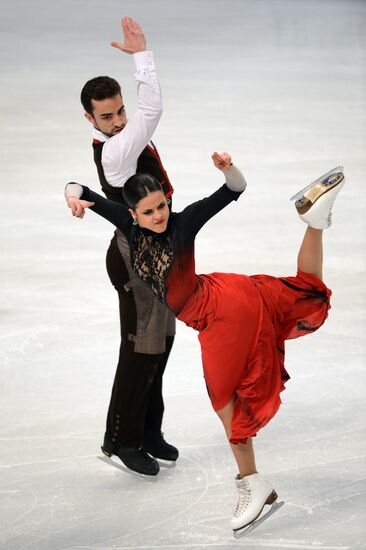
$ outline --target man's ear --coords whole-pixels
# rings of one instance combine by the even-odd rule
[[[95,121],[93,116],[90,114],[86,112],[85,111],[84,115],[87,120],[93,125],[95,125]]]

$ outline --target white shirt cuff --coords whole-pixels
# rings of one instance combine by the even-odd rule
[[[154,61],[153,52],[151,51],[142,51],[133,54],[134,62],[135,62],[136,70],[138,71],[145,68],[149,66],[154,66]]]

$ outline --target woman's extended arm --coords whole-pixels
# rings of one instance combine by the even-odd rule
[[[211,157],[216,168],[217,168],[224,173],[226,179],[225,183],[230,190],[237,192],[243,192],[246,188],[247,184],[245,179],[241,171],[237,167],[233,165],[231,157],[228,153],[219,154],[216,152],[211,155]]]
[[[225,174],[225,184],[211,195],[188,206],[179,215],[183,223],[185,228],[189,228],[189,232],[194,235],[200,230],[205,223],[223,209],[231,202],[237,200],[242,192],[246,189],[246,182],[244,177],[240,170],[232,164],[230,155],[223,153],[221,154],[215,153],[211,156],[215,166]]]
[[[118,228],[124,231],[126,227],[131,221],[131,216],[126,206],[107,199],[89,189],[88,187],[72,182],[71,182],[66,185],[65,192],[65,196],[68,205],[71,210],[73,215],[80,218],[83,218],[85,213],[85,209],[89,208],[109,221]]]

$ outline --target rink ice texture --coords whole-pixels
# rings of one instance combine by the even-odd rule
[[[0,363],[1,397],[0,434],[0,547],[7,550],[162,549],[243,548],[331,550],[365,548],[365,207],[365,2],[350,0],[226,0],[123,2],[15,0],[2,6],[0,59],[3,84],[0,88],[2,173],[0,189],[1,256]],[[221,213],[199,234],[196,250],[198,270],[289,275],[295,272],[297,250],[305,229],[288,198],[308,183],[337,165],[344,165],[347,182],[334,206],[334,226],[325,233],[325,280],[334,293],[328,322],[315,334],[286,344],[286,366],[291,376],[278,415],[255,439],[258,470],[272,483],[285,505],[250,535],[235,541],[228,523],[236,505],[235,476],[237,472],[222,429],[211,408],[204,385],[196,333],[180,324],[164,382],[166,439],[178,447],[181,455],[174,468],[162,467],[157,480],[148,480],[112,467],[98,459],[118,351],[119,335],[116,294],[107,278],[103,262],[113,228],[89,212],[83,221],[71,218],[62,198],[64,184],[73,179],[99,190],[90,143],[90,126],[83,118],[78,98],[82,84],[94,75],[109,74],[121,81],[128,114],[136,107],[132,59],[107,46],[111,40],[120,38],[119,18],[126,13],[141,21],[156,59],[163,91],[164,114],[154,138],[175,188],[174,206],[176,210],[214,190],[223,180],[210,161],[211,151],[229,151],[246,176],[249,185],[244,197]]]

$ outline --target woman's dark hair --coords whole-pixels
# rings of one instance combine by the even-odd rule
[[[132,176],[128,179],[124,185],[123,190],[123,195],[126,202],[129,207],[134,210],[137,204],[141,199],[146,197],[150,192],[157,191],[163,191],[162,187],[158,180],[153,176],[149,174],[143,173],[139,173]]]
[[[93,115],[93,110],[91,100],[101,100],[113,97],[118,94],[121,95],[121,89],[119,83],[114,79],[110,77],[106,76],[100,76],[92,79],[87,82],[82,89],[80,98],[83,106],[86,112]]]

